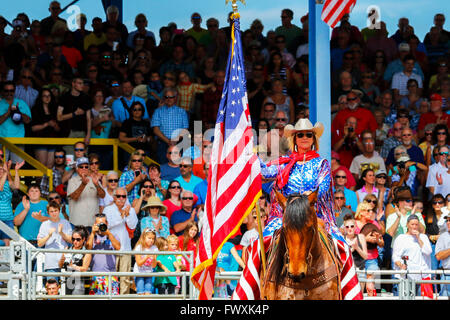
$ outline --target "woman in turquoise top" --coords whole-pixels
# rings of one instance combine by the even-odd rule
[[[146,228],[148,228],[155,231],[157,237],[162,237],[167,238],[170,234],[170,226],[169,221],[166,217],[161,215],[160,212],[167,209],[165,205],[161,201],[157,196],[153,196],[149,198],[146,205],[140,210],[149,211],[149,215],[143,218],[140,222],[141,228],[141,232]]]
[[[14,217],[12,206],[12,198],[14,189],[19,189],[20,185],[20,177],[18,171],[23,165],[24,161],[20,163],[16,163],[15,168],[15,176],[13,181],[9,174],[9,170],[11,165],[11,161],[4,161],[0,167],[0,220],[10,227],[12,229],[14,229],[14,225],[13,221]],[[6,246],[9,246],[10,239],[4,232],[0,231],[0,240],[3,240]],[[2,160],[3,156],[0,159]]]

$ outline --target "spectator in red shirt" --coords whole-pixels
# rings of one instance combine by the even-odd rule
[[[361,101],[359,91],[357,90],[353,90],[347,94],[347,108],[344,109],[338,112],[332,123],[332,134],[338,134],[344,132],[344,129],[347,119],[352,116],[356,118],[358,126],[355,129],[355,134],[359,135],[365,130],[371,131],[375,136],[375,132],[378,127],[376,120],[371,111],[361,107],[360,106]]]
[[[431,123],[440,124],[444,124],[450,127],[450,116],[443,111],[442,107],[443,101],[440,95],[435,93],[431,95],[430,100],[430,112],[425,113],[421,115],[418,126],[419,138],[424,138],[424,129],[427,124]]]
[[[338,152],[340,159],[340,164],[348,168],[351,164],[354,157],[360,153],[360,150],[358,144],[359,140],[359,136],[355,133],[357,126],[357,119],[353,116],[349,116],[346,121],[343,130],[332,130],[332,145],[334,151]]]

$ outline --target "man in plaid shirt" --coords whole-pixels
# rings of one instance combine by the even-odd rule
[[[52,169],[53,173],[53,190],[49,190],[49,177],[46,175],[43,176],[40,185],[41,193],[44,197],[48,196],[50,191],[56,190],[58,186],[67,184],[68,180],[72,177],[73,171],[72,170],[68,171],[65,170],[66,166],[66,153],[64,149],[60,148],[55,150],[54,157],[55,163]]]
[[[163,93],[163,99],[164,105],[156,109],[152,117],[151,124],[154,133],[157,137],[158,144],[157,147],[157,161],[161,164],[167,163],[166,153],[168,146],[177,141],[180,134],[181,129],[188,129],[189,125],[188,115],[186,111],[176,105],[177,97],[177,90],[173,88],[166,88]]]

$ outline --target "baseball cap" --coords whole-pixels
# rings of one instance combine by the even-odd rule
[[[89,161],[87,157],[80,157],[82,158],[78,158],[76,161],[76,163],[77,167],[83,164],[89,164]]]
[[[408,43],[400,43],[398,47],[398,50],[401,51],[408,51],[408,52],[410,51],[410,47]]]
[[[383,174],[384,175],[386,175],[387,174],[385,170],[383,169],[378,169],[380,170],[376,171],[376,177],[377,177]]]
[[[435,93],[431,95],[430,98],[431,101],[441,101],[442,103],[442,96],[436,93]]]

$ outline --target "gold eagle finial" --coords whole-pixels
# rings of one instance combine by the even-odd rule
[[[226,0],[226,4],[227,4],[231,1],[232,3],[232,7],[234,12],[236,13],[237,11],[237,1],[241,1],[244,5],[246,5],[245,0],[230,0]]]

